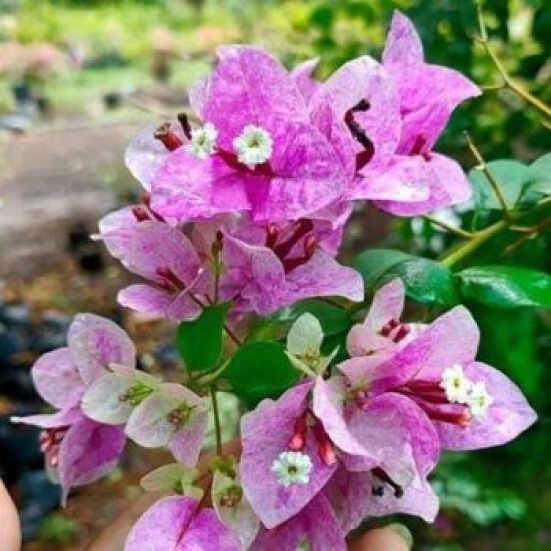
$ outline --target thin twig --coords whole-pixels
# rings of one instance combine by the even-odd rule
[[[224,329],[227,334],[234,343],[239,347],[243,345],[243,342],[237,336],[230,328],[227,324],[224,324]],[[188,293],[188,295],[196,304],[202,308],[206,305],[192,293]],[[215,303],[207,296],[206,298],[211,305]]]
[[[457,228],[450,225],[430,215],[425,215],[422,217],[430,223],[440,227],[445,230],[458,236],[464,239],[471,239],[475,236],[473,233],[462,229],[463,228]]]
[[[480,247],[484,243],[492,237],[507,227],[507,220],[502,220],[476,233],[473,239],[468,241],[460,247],[456,249],[450,254],[441,260],[441,263],[445,266],[450,267],[456,264]]]
[[[506,247],[502,254],[504,256],[512,252],[520,247],[528,241],[536,236],[540,232],[550,226],[551,226],[551,217],[543,220],[537,224],[525,230],[523,235],[518,239]]]
[[[525,211],[512,213],[510,220],[506,219],[501,220],[476,233],[472,239],[462,244],[441,260],[441,263],[445,266],[450,267],[460,262],[467,256],[476,250],[490,239],[504,230],[509,228],[513,223],[521,219],[525,216],[541,210],[551,205],[551,198],[547,198],[540,201],[530,209]]]
[[[215,427],[216,445],[216,451],[218,456],[222,456],[223,452],[222,448],[222,444],[221,425],[219,411],[215,385],[213,384],[210,388],[210,392],[213,410],[214,423]]]
[[[333,306],[337,307],[341,309],[346,308],[346,305],[336,300],[329,297],[315,297],[315,299],[319,301],[324,302]]]
[[[152,114],[159,118],[169,120],[173,117],[165,111],[151,104],[145,103],[134,98],[130,97],[126,99],[126,103],[133,107],[145,112]]]
[[[240,347],[244,344],[243,343],[239,337],[233,332],[227,324],[224,324],[224,329],[229,337],[233,341],[236,346]]]
[[[472,153],[478,164],[477,169],[482,171],[489,183],[503,211],[506,218],[510,218],[510,212],[500,188],[499,184],[488,168],[486,163],[479,150],[472,140],[467,132],[465,134],[468,145]]]
[[[481,0],[474,0],[475,7],[477,11],[480,33],[480,37],[475,37],[475,41],[483,47],[497,69],[504,81],[504,85],[511,90],[546,116],[551,119],[551,107],[541,100],[533,95],[521,85],[516,80],[512,78],[495,52],[489,42],[488,35],[483,13]]]

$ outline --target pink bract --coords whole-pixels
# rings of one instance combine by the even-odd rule
[[[135,348],[126,333],[112,321],[92,314],[78,314],[69,328],[67,347],[47,353],[37,360],[32,369],[32,374],[36,389],[46,402],[59,409],[57,413],[33,415],[14,419],[15,421],[43,428],[41,442],[49,472],[62,485],[64,503],[72,487],[92,482],[108,473],[117,463],[125,444],[124,426],[109,426],[90,419],[81,411],[81,399],[87,388],[106,372],[110,363],[124,364],[133,368],[135,364]]]

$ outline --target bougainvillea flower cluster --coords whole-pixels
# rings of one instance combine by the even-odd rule
[[[136,351],[128,336],[113,322],[91,314],[78,315],[69,331],[67,347],[46,354],[36,362],[32,374],[38,391],[58,412],[15,419],[43,428],[41,440],[49,472],[62,484],[64,500],[73,487],[99,479],[116,465],[127,438],[146,448],[167,448],[177,461],[144,477],[143,488],[167,492],[139,519],[127,538],[126,551],[243,550],[266,551],[345,551],[347,534],[367,518],[406,512],[432,522],[440,504],[428,480],[443,450],[471,450],[507,443],[529,427],[537,418],[518,388],[498,370],[476,360],[480,334],[472,315],[460,305],[423,324],[410,320],[405,307],[406,290],[400,278],[385,282],[366,303],[363,276],[335,259],[355,202],[366,201],[397,216],[415,216],[463,202],[472,195],[468,180],[456,162],[434,151],[435,143],[457,105],[480,92],[474,84],[454,70],[426,63],[418,34],[405,16],[395,13],[381,62],[366,56],[348,62],[322,83],[312,77],[319,60],[308,60],[290,71],[260,47],[229,46],[218,49],[215,70],[190,90],[190,112],[140,132],[129,145],[125,162],[145,190],[140,203],[105,216],[95,237],[138,280],[119,292],[118,303],[136,312],[179,322],[184,339],[190,323],[225,316],[219,332],[227,331],[237,349],[229,358],[215,358],[203,371],[191,364],[182,383],[165,381],[136,368]],[[309,298],[328,299],[334,304],[350,304],[357,323],[348,325],[341,345],[332,346],[315,314],[295,315],[286,335],[265,344],[292,372],[274,393],[258,384],[244,402],[248,410],[241,418],[239,457],[225,456],[218,429],[217,455],[206,476],[196,470],[212,410],[219,425],[216,397],[218,377],[231,392],[236,360],[248,345],[251,381],[263,370],[272,369],[268,357],[255,352],[261,333],[243,334],[253,323]],[[184,342],[182,349],[216,347],[216,339],[205,334],[205,341]]]

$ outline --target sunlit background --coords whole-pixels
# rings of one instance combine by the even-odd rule
[[[124,323],[141,347],[141,363],[152,371],[174,368],[176,357],[168,339],[172,333],[163,324],[118,310],[114,297],[126,275],[109,260],[100,245],[89,240],[101,215],[131,200],[139,191],[124,167],[124,145],[138,128],[186,110],[189,83],[210,70],[217,45],[234,42],[262,44],[279,56],[288,67],[314,56],[322,57],[317,76],[322,79],[344,61],[366,52],[378,58],[393,8],[401,9],[413,19],[423,38],[428,61],[453,66],[487,89],[485,95],[458,110],[438,147],[457,157],[467,170],[474,164],[466,146],[464,131],[468,131],[488,161],[507,156],[528,162],[551,149],[551,131],[518,97],[502,88],[494,65],[472,39],[479,29],[471,0],[0,0],[0,471],[20,507],[27,550],[80,550],[138,494],[139,477],[164,457],[130,448],[119,471],[99,483],[77,491],[66,510],[58,509],[59,492],[44,475],[35,430],[9,426],[9,415],[34,412],[42,407],[30,384],[29,367],[39,354],[62,345],[71,314],[81,310],[106,314]],[[484,334],[482,357],[516,379],[540,414],[539,424],[515,443],[498,450],[446,456],[432,480],[442,499],[442,512],[432,527],[408,518],[404,521],[414,532],[418,549],[437,551],[474,550],[551,550],[551,397],[551,318],[535,310],[516,310],[513,315],[479,307],[475,312]],[[483,5],[492,42],[509,71],[528,84],[536,96],[551,100],[551,10],[546,0],[487,0]],[[372,244],[384,244],[436,258],[448,238],[421,220],[390,222],[384,214],[364,210],[356,215],[350,227],[345,256]],[[519,253],[523,264],[550,272],[551,234],[542,239],[524,245]],[[483,248],[477,253],[482,261],[488,252]]]

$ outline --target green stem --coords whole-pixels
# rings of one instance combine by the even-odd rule
[[[210,388],[211,399],[212,403],[214,420],[215,427],[216,445],[216,451],[218,456],[223,456],[222,444],[221,427],[219,411],[215,385],[213,384]]]
[[[525,232],[521,237],[514,242],[508,245],[503,252],[503,256],[509,254],[523,245],[543,230],[551,226],[551,218],[546,218],[537,224],[529,228]]]
[[[500,206],[503,211],[506,218],[510,217],[509,210],[498,182],[488,168],[486,163],[479,150],[467,133],[465,133],[466,138],[470,149],[479,166],[477,168],[482,171],[490,185],[494,194],[495,195]]]
[[[224,329],[226,333],[234,343],[236,346],[240,347],[244,344],[230,328],[227,324],[224,324]]]
[[[454,227],[429,215],[424,215],[423,218],[432,224],[440,227],[443,229],[464,239],[472,239],[474,236],[474,234],[463,229]]]
[[[352,303],[352,305],[347,309],[347,313],[351,316],[352,316],[360,312],[366,308],[368,308],[371,303],[372,296],[367,300],[365,300],[361,302],[356,303]]]
[[[341,308],[346,308],[346,304],[344,301],[340,302],[329,297],[315,297],[315,299],[321,302],[324,302],[331,305],[343,309]]]
[[[228,360],[224,362],[220,366],[210,370],[202,373],[194,382],[198,385],[204,387],[208,386],[215,382],[225,370],[230,360]]]
[[[506,220],[502,220],[476,233],[473,238],[461,246],[444,258],[441,262],[444,266],[451,267],[473,252],[489,239],[507,227],[507,223]]]
[[[512,78],[505,69],[503,65],[491,47],[488,42],[483,42],[484,48],[495,65],[502,77],[506,86],[511,89],[511,90],[546,116],[546,117],[551,118],[551,108],[544,102],[532,94]]]
[[[536,204],[532,209],[521,212],[510,212],[509,218],[501,220],[474,234],[473,238],[454,250],[453,252],[440,261],[445,266],[450,267],[458,263],[485,243],[494,236],[513,225],[517,221],[525,216],[532,214],[547,207],[551,206],[551,198],[546,198]]]

